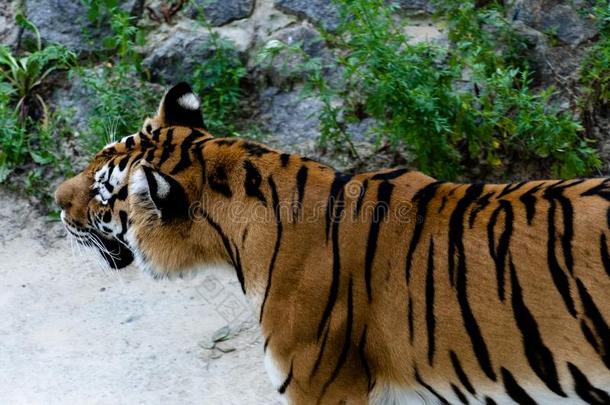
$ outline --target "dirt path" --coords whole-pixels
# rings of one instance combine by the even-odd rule
[[[231,275],[209,274],[189,280],[157,282],[131,267],[119,273],[100,271],[92,260],[73,253],[59,223],[47,223],[24,202],[0,190],[0,353],[0,404],[23,404],[267,404],[280,403],[268,380],[262,364],[262,341],[250,309],[244,302],[236,280]],[[216,332],[227,325],[231,328],[227,339],[210,350],[213,334],[219,340],[227,331]]]

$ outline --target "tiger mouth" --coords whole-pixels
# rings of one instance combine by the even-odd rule
[[[94,247],[106,262],[111,269],[122,269],[131,264],[134,260],[134,256],[132,251],[126,245],[115,238],[109,238],[98,231],[94,229],[77,226],[69,221],[62,213],[62,220],[67,231],[80,244],[87,247]]]

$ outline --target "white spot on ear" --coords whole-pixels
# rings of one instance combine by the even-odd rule
[[[188,93],[181,96],[178,100],[178,104],[182,107],[188,110],[198,110],[200,107],[200,102],[197,96],[193,93]]]
[[[130,195],[133,194],[149,194],[149,188],[145,173],[142,168],[138,168],[131,176],[130,184],[128,190]]]
[[[157,196],[162,199],[166,198],[168,195],[170,191],[170,185],[159,173],[155,172],[154,171],[153,175],[157,183]]]

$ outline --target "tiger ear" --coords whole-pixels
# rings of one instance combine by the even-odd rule
[[[153,210],[157,217],[165,221],[170,221],[188,218],[189,212],[189,206],[187,194],[181,184],[172,177],[161,172],[147,164],[141,164],[131,177],[129,187],[130,195],[134,196],[132,202],[139,208]]]
[[[161,102],[158,111],[157,119],[160,126],[164,127],[171,126],[181,126],[206,129],[201,110],[201,103],[199,98],[187,83],[181,82],[173,87],[166,93]]]

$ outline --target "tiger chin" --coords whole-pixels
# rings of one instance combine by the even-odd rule
[[[237,138],[216,138],[207,132],[198,99],[187,84],[181,82],[164,96],[156,116],[145,120],[141,130],[101,149],[84,171],[61,185],[55,193],[66,229],[83,243],[94,243],[111,267],[122,268],[133,262],[156,277],[172,277],[210,265],[229,266],[256,307],[264,339],[265,365],[275,389],[291,404],[323,404],[482,403],[487,404],[610,403],[610,249],[610,179],[536,181],[501,185],[443,183],[418,172],[396,169],[350,176],[314,161]]]

